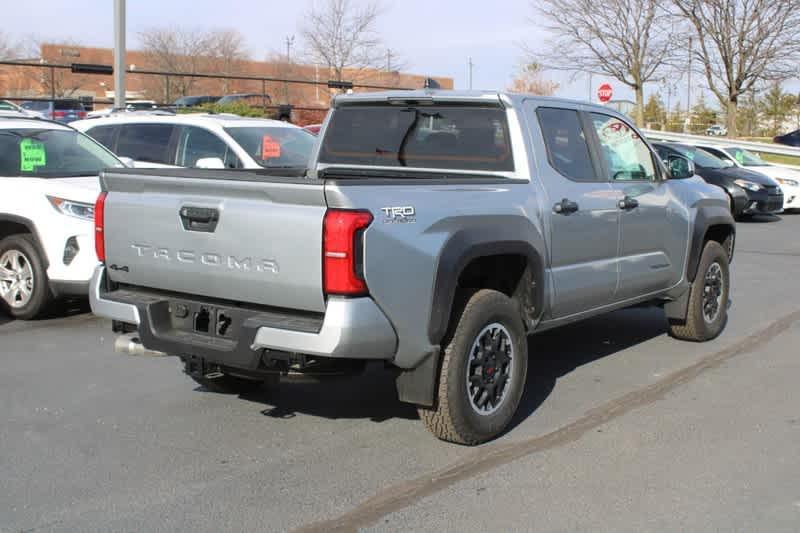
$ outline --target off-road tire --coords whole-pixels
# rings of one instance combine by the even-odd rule
[[[49,311],[54,300],[42,255],[32,237],[26,234],[15,234],[0,240],[0,259],[8,251],[15,250],[22,254],[29,263],[33,274],[33,289],[31,297],[27,304],[21,307],[12,307],[0,298],[0,305],[15,319],[28,320],[43,316]]]
[[[243,394],[253,392],[265,385],[267,381],[248,379],[227,374],[220,377],[214,378],[210,378],[190,376],[193,380],[210,392],[222,394]],[[270,379],[270,384],[276,380]]]
[[[433,407],[419,407],[419,414],[426,427],[439,439],[465,445],[475,445],[488,441],[502,432],[509,424],[516,411],[524,389],[528,364],[527,339],[518,306],[511,298],[498,291],[483,289],[474,293],[467,301],[460,315],[454,316],[443,351],[437,393]],[[490,324],[500,323],[510,334],[513,352],[511,363],[513,368],[506,384],[508,389],[496,410],[490,414],[478,414],[471,405],[467,384],[467,365],[473,345],[480,333]]]
[[[670,323],[670,333],[673,337],[683,340],[698,342],[708,341],[718,336],[724,328],[727,322],[727,313],[730,285],[729,262],[728,255],[722,245],[714,241],[708,241],[703,250],[695,279],[691,285],[686,320]],[[711,266],[715,263],[719,265],[722,273],[722,286],[721,305],[718,314],[714,320],[709,323],[703,316],[703,300],[706,276]]]

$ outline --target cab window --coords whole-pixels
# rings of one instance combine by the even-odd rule
[[[568,178],[578,181],[597,181],[597,175],[593,165],[585,135],[578,112],[574,110],[555,108],[538,108],[536,112],[546,147],[550,165],[561,174]]]
[[[615,181],[646,180],[656,180],[656,168],[650,150],[635,130],[626,123],[618,118],[612,116],[596,113],[591,113],[592,122],[600,144],[602,158],[607,168],[609,177]]]

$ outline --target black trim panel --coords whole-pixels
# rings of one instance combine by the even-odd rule
[[[451,315],[459,276],[471,261],[481,257],[511,254],[526,256],[535,284],[531,289],[533,293],[531,300],[538,319],[543,309],[544,289],[544,261],[531,241],[544,242],[529,220],[512,216],[485,219],[481,218],[474,221],[474,225],[466,226],[454,233],[444,246],[439,259],[434,288],[428,332],[429,339],[432,344],[440,344],[447,330]]]
[[[42,243],[35,225],[31,220],[11,214],[0,214],[0,225],[4,222],[11,222],[24,226],[35,239],[35,243],[41,254],[41,258],[45,271],[49,266],[49,261],[46,253],[42,245]]]
[[[694,222],[687,266],[687,278],[690,282],[694,281],[705,242],[708,229],[714,226],[720,225],[729,227],[735,242],[735,232],[736,234],[735,222],[727,206],[706,205],[698,207],[696,216]],[[730,257],[732,258],[734,250],[730,250]]]

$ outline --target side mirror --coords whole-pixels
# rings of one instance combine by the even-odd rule
[[[674,155],[669,155],[666,162],[672,179],[683,179],[690,178],[695,175],[695,164],[690,160],[682,156]]]
[[[201,158],[196,161],[194,168],[211,169],[226,169],[225,165],[222,159],[218,157],[208,157],[206,158]]]

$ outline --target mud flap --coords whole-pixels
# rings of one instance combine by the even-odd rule
[[[396,379],[396,384],[399,400],[408,403],[429,407],[433,406],[434,402],[439,370],[439,349],[427,355],[417,367],[403,370]]]

